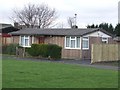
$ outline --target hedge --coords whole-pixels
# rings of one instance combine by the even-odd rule
[[[3,45],[2,48],[2,54],[6,54],[15,55],[16,53],[16,47],[18,47],[18,44],[11,44],[7,45]]]
[[[61,47],[54,44],[49,44],[47,48],[49,50],[47,51],[48,57],[54,58],[52,59],[57,59],[61,58],[61,50],[62,48]]]
[[[60,59],[61,57],[61,53],[62,47],[59,46],[54,44],[33,44],[30,46],[32,47],[27,50],[28,54],[30,54],[32,56],[39,56],[47,58],[45,57],[49,58],[48,57],[55,59]]]
[[[39,45],[37,44],[33,44],[32,43],[31,48],[25,50],[32,56],[39,56],[39,50],[40,52],[39,47]]]

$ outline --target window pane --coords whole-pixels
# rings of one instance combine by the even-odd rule
[[[75,47],[80,48],[80,37],[77,37],[77,41],[76,44],[77,46]]]
[[[75,37],[71,37],[71,39],[75,39]]]
[[[66,37],[66,47],[70,47],[70,37]]]
[[[82,44],[82,48],[89,48],[89,46],[88,39],[89,41],[88,37],[83,37]]]
[[[29,39],[25,39],[25,46],[29,46]]]
[[[84,40],[88,40],[88,37],[83,37]]]
[[[24,36],[21,36],[21,40],[20,45],[22,45],[23,47],[24,43]]]
[[[106,38],[102,37],[102,42],[104,43],[108,43],[108,38]]]
[[[75,40],[71,40],[71,48],[75,48]]]
[[[88,41],[89,40],[83,40],[82,45],[83,48],[88,48],[88,44],[89,46]]]

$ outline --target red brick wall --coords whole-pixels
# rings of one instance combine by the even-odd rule
[[[18,44],[19,44],[19,36],[12,36],[12,42]]]
[[[45,37],[45,43],[48,44],[48,43],[52,44],[56,44],[62,47],[62,58],[75,59],[80,59],[81,57],[81,55],[80,52],[81,54],[80,50],[74,49],[65,49],[64,46],[64,38],[66,37],[62,36],[52,36],[54,37],[50,36],[52,37],[49,36],[47,37]]]

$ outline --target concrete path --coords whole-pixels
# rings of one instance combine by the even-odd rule
[[[118,69],[118,66],[104,65],[90,64],[90,60],[63,60],[65,59],[59,60],[54,60],[42,59],[28,58],[21,58],[13,56],[3,56],[3,60],[5,58],[13,58],[17,60],[29,60],[36,61],[49,62],[61,63],[68,64],[74,64],[87,67],[91,67],[95,68],[104,69],[117,70],[120,70],[120,68]]]

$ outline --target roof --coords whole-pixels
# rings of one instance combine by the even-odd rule
[[[0,29],[6,28],[7,27],[11,27],[13,25],[10,24],[0,23]]]
[[[12,27],[14,26],[8,26],[10,27],[5,27],[1,29],[0,28],[0,33],[9,33],[14,31],[18,31],[19,29]]]
[[[10,33],[10,34],[15,35],[59,35],[64,36],[68,35],[75,36],[79,36],[77,35],[81,36],[97,31],[101,31],[111,36],[113,35],[109,33],[102,29],[97,28],[93,28],[81,29],[62,29],[64,28],[60,29],[54,29],[56,28],[52,29],[43,29],[29,28],[25,28],[27,29],[22,29],[18,31]]]

